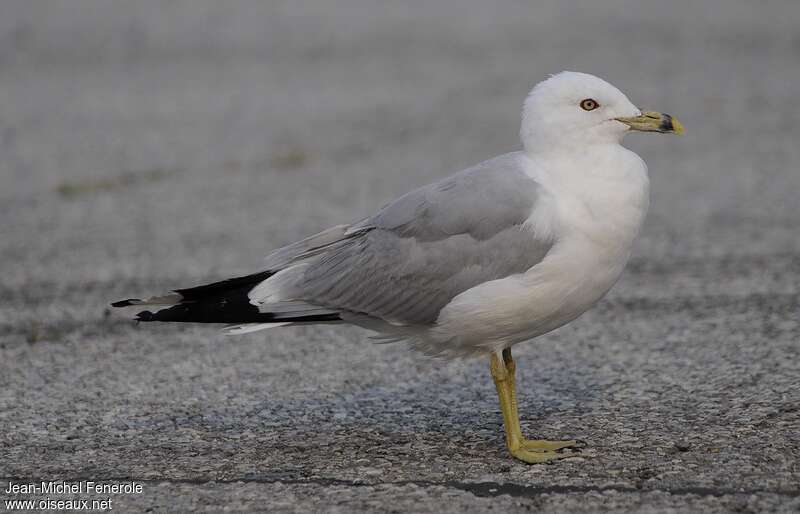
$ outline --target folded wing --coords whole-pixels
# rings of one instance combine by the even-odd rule
[[[249,292],[250,301],[262,312],[271,312],[275,308],[299,314],[307,309],[311,312],[336,312],[364,315],[398,325],[426,325],[434,322],[442,308],[455,296],[481,283],[525,272],[542,260],[553,242],[526,225],[540,196],[540,186],[522,171],[519,154],[506,154],[409,193],[389,204],[375,215],[345,229],[337,227],[272,254],[268,259],[287,266]]]

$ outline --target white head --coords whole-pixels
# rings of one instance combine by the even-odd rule
[[[637,130],[682,133],[682,128],[678,122],[667,115],[659,113],[642,113],[618,88],[595,76],[583,73],[565,71],[555,75],[535,86],[525,101],[520,136],[526,150],[539,152],[553,147],[556,142],[560,148],[567,144],[572,147],[596,144],[618,143],[629,129]]]

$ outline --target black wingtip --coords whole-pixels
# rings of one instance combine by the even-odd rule
[[[150,311],[142,311],[137,314],[134,318],[135,321],[140,322],[146,322],[155,321],[155,314]]]
[[[138,299],[128,299],[124,300],[118,301],[111,303],[112,308],[113,307],[117,307],[115,308],[124,307],[135,305],[142,300]]]
[[[118,301],[110,304],[114,307],[138,306],[142,307],[155,306],[153,310],[143,310],[137,313],[134,318],[136,322],[186,322],[240,324],[253,323],[313,323],[342,321],[338,313],[315,314],[283,317],[270,312],[260,312],[258,307],[250,303],[249,293],[257,284],[273,275],[272,270],[253,274],[195,287],[175,290],[175,294],[152,298],[148,300],[130,299]]]

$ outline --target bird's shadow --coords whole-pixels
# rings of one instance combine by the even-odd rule
[[[261,400],[250,410],[242,413],[241,421],[250,430],[258,431],[280,419],[281,432],[293,426],[293,438],[302,437],[312,451],[316,441],[323,441],[326,446],[330,444],[330,434],[338,434],[337,440],[347,445],[366,440],[373,447],[389,447],[413,440],[422,444],[439,445],[444,441],[456,441],[476,447],[496,447],[504,438],[502,420],[496,393],[486,362],[468,362],[455,366],[462,371],[454,374],[450,366],[447,373],[426,372],[419,375],[415,381],[345,384],[316,398]],[[599,388],[590,369],[573,360],[540,366],[521,353],[517,369],[519,411],[523,430],[529,437],[571,437],[580,435],[580,427],[572,427],[577,433],[558,434],[564,419],[576,419],[592,412],[595,407]],[[274,444],[281,445],[291,442],[278,438]]]

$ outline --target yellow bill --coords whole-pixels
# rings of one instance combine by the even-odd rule
[[[616,120],[629,126],[633,130],[650,132],[671,133],[680,135],[684,133],[684,127],[677,119],[667,114],[653,111],[642,112],[641,116],[615,118]]]

